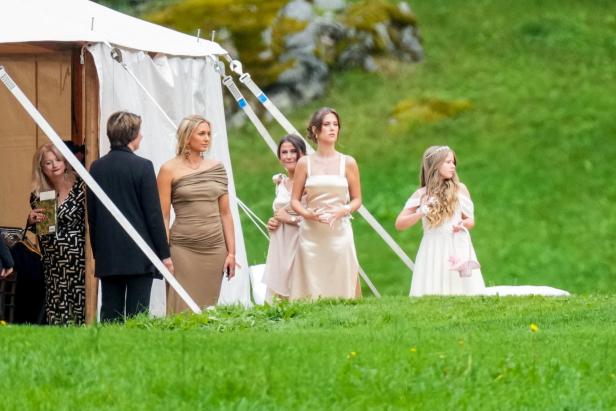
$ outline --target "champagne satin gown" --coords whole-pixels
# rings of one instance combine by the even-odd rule
[[[358,282],[358,264],[350,218],[345,217],[331,226],[320,222],[304,220],[300,225],[298,247],[290,275],[290,299],[347,298],[357,297],[359,293]],[[305,185],[307,209],[317,210],[331,205],[341,206],[349,202],[348,182],[345,175],[345,158],[341,153],[339,161],[339,169],[337,175],[312,175],[311,165],[312,155],[307,157],[307,179]]]
[[[218,198],[228,192],[228,180],[224,166],[220,163],[209,169],[193,173],[179,178],[172,183],[172,204],[175,214],[175,219],[170,231],[170,250],[177,280],[196,303],[200,307],[214,306],[218,301],[223,277],[223,268],[227,253],[218,203]],[[173,314],[188,310],[188,307],[174,290],[169,287],[167,298],[167,314]]]

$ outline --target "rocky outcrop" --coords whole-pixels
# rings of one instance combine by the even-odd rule
[[[217,29],[217,39],[230,53],[232,58],[241,60],[244,68],[278,106],[282,109],[311,100],[324,94],[331,70],[355,67],[370,71],[379,70],[375,57],[386,56],[405,61],[419,61],[424,57],[415,17],[407,2],[396,2],[388,0],[366,0],[349,4],[344,0],[261,0],[257,2],[250,0],[185,0],[147,17],[152,21],[194,34],[196,26]]]

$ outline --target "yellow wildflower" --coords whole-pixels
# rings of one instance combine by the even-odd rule
[[[416,353],[417,351],[416,347],[411,347],[409,351],[412,353]]]
[[[533,323],[531,323],[530,326],[530,331],[533,333],[537,332],[539,330],[539,326],[537,324]]]
[[[353,351],[351,352],[347,355],[348,360],[349,359],[351,359],[356,357],[357,356],[357,352]]]

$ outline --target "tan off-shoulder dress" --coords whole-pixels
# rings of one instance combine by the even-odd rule
[[[223,232],[218,201],[228,190],[228,180],[224,166],[220,163],[209,169],[193,173],[179,178],[172,183],[172,204],[175,214],[175,220],[170,230],[170,250],[177,280],[199,306],[204,307],[215,305],[219,297],[223,275],[223,268],[227,254],[227,250]],[[167,298],[167,315],[189,310],[187,306],[173,289],[169,288]]]

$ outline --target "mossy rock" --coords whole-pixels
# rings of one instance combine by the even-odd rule
[[[418,100],[410,98],[399,101],[391,111],[390,120],[391,124],[397,126],[403,126],[421,123],[433,123],[446,118],[454,117],[463,112],[468,110],[472,107],[472,103],[466,99],[459,99],[450,101],[434,98],[427,98]]]
[[[401,10],[398,6],[386,0],[364,0],[350,5],[345,12],[342,20],[347,26],[362,30],[373,32],[376,24],[381,23],[391,23],[400,26],[406,26],[410,25],[415,26],[417,22],[416,16],[412,13]]]
[[[269,48],[263,41],[263,32],[271,26],[280,9],[286,4],[287,0],[184,0],[143,17],[147,20],[185,33],[195,35],[197,29],[201,28],[205,38],[211,30],[219,30],[224,28],[230,32],[232,41],[240,55],[231,57],[240,59],[245,67],[250,67],[250,73],[257,83],[265,87],[275,83],[280,73],[289,67],[289,63],[277,63],[278,53],[262,53]]]
[[[308,26],[308,22],[302,21],[287,17],[281,17],[276,20],[272,27],[272,42],[271,49],[274,54],[279,55],[283,53],[286,48],[285,39],[290,35],[301,32]]]

